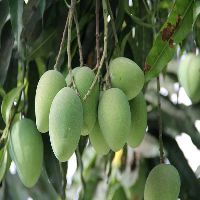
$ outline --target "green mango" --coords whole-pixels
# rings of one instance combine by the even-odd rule
[[[177,200],[180,190],[180,179],[179,174],[175,167],[169,164],[160,164],[155,167],[152,170],[148,176],[147,180],[146,181],[144,193],[144,200]]]
[[[66,85],[65,80],[61,73],[55,70],[49,70],[42,75],[38,83],[36,92],[35,101],[35,107],[36,123],[38,130],[43,133],[48,132],[49,128],[49,113],[51,104],[56,94]]]
[[[12,159],[15,163],[17,170],[17,171],[22,182],[26,187],[33,187],[36,183],[41,173],[42,166],[43,160],[43,143],[41,135],[38,131],[36,126],[34,122],[29,119],[25,118],[23,119],[18,121],[14,124],[12,128],[11,133],[9,140],[9,151]]]
[[[50,110],[49,119],[49,132],[51,144],[53,151],[55,155],[59,161],[64,162],[68,160],[74,152],[78,144],[79,138],[80,138],[81,130],[83,123],[83,109],[82,104],[80,99],[74,90],[68,87],[65,87],[59,91],[53,100]]]
[[[100,127],[100,128],[107,143],[110,148],[115,152],[121,149],[124,145],[127,140],[127,137],[130,131],[131,119],[131,114],[129,105],[127,97],[120,89],[116,88],[112,88],[103,92],[102,96],[101,96],[99,105],[98,110],[98,119]]]
[[[179,81],[185,90],[185,91],[192,101],[194,103],[196,103],[200,101],[200,55],[196,56],[195,54],[190,53],[186,55],[184,59],[182,59],[179,66],[178,75]]]
[[[91,131],[95,124],[96,120],[98,103],[99,95],[99,86],[97,82],[91,93],[86,100],[87,101],[82,101],[83,107],[83,127],[81,133],[83,135],[88,135]],[[81,99],[83,99],[91,85],[95,77],[95,75],[93,71],[88,67],[77,67],[76,69],[75,67],[72,71],[74,78],[75,83],[78,91],[80,95]],[[71,79],[69,73],[66,79],[67,85],[71,84]]]
[[[146,101],[141,91],[136,97],[129,102],[131,113],[131,129],[128,135],[128,137],[127,141],[128,145],[134,148],[138,146],[142,141],[144,137],[146,130],[145,132],[147,125],[147,112]]]
[[[110,74],[112,87],[118,88],[120,89],[127,95],[128,99],[128,100],[132,99],[137,96],[142,89],[144,84],[144,73],[136,63],[129,59],[124,57],[118,57],[111,61],[109,65],[109,72]]]
[[[104,155],[108,153],[110,149],[106,142],[102,133],[99,126],[98,120],[97,120],[94,127],[93,128],[89,135],[90,140],[93,147],[97,153],[97,154],[102,155]]]

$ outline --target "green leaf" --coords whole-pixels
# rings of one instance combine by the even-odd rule
[[[155,41],[153,46],[148,55],[146,61],[145,75],[146,81],[148,81],[157,76],[163,69],[171,59],[172,59],[175,52],[175,47],[172,47],[169,43],[170,39],[171,40],[177,44],[179,43],[185,38],[192,28],[193,20],[193,8],[194,0],[176,0],[176,1],[170,14],[167,20],[161,29]],[[174,31],[170,32],[170,28],[172,28],[172,26],[175,27]],[[171,36],[169,39],[165,34],[169,34],[169,32]],[[162,39],[162,34],[164,37],[164,39]],[[168,33],[164,34],[164,32]]]
[[[10,13],[12,28],[13,34],[14,32],[15,39],[17,42],[18,47],[18,51],[20,51],[20,36],[22,31],[23,25],[22,19],[23,9],[23,5],[24,1],[22,0],[8,0],[9,3]]]
[[[9,123],[9,119],[12,107],[14,102],[17,101],[23,88],[24,88],[24,85],[22,85],[18,87],[13,89],[9,92],[7,93],[3,99],[1,107],[1,111],[4,122],[7,124]]]
[[[52,150],[49,137],[47,133],[46,135],[43,135],[44,147],[44,164],[48,178],[50,182],[54,188],[57,193],[60,194],[61,194],[62,190],[62,175],[60,169],[59,161],[56,158]]]
[[[2,0],[0,3],[0,12],[1,10],[0,15],[0,39],[1,37],[1,32],[4,25],[7,19],[8,14],[9,10],[9,8],[7,0]]]
[[[1,41],[2,41],[0,51],[0,83],[3,87],[3,85],[6,79],[7,75],[7,73],[9,66],[12,53],[12,51],[14,43],[14,39],[10,31],[10,27],[9,24],[6,24],[3,29]]]

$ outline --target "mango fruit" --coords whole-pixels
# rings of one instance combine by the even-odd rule
[[[81,133],[83,135],[88,135],[94,126],[96,121],[97,111],[98,102],[99,96],[99,87],[97,82],[95,86],[86,100],[87,101],[82,101],[83,107],[83,127]],[[93,71],[88,67],[84,66],[85,67],[78,67],[73,69],[72,71],[74,78],[75,83],[78,91],[82,100],[83,96],[84,97],[91,85],[95,77],[95,75]],[[67,84],[68,86],[71,82],[71,79],[69,73],[66,79]]]
[[[49,128],[49,117],[50,107],[54,97],[59,91],[60,90],[66,85],[65,80],[62,74],[59,72],[55,70],[49,70],[42,75],[38,83],[36,92],[35,101],[35,107],[36,123],[38,130],[43,133],[48,132]]]
[[[137,64],[133,61],[127,58],[123,57],[118,57],[111,61],[109,65],[109,72],[110,74],[112,87],[118,88],[120,89],[127,95],[128,99],[128,100],[132,99],[137,96],[142,89],[144,84],[144,74],[143,72]]]
[[[100,127],[100,128],[107,143],[110,148],[115,152],[122,148],[127,140],[127,137],[130,131],[131,119],[131,114],[129,105],[127,97],[120,89],[116,88],[112,88],[103,92],[103,93],[100,99],[98,110],[98,119]]]
[[[195,54],[190,53],[186,55],[184,59],[182,59],[179,66],[178,75],[179,81],[185,90],[185,91],[192,101],[194,103],[196,103],[200,101],[200,55],[196,56]]]
[[[12,159],[15,163],[17,170],[17,171],[22,182],[26,187],[33,187],[36,183],[41,173],[42,166],[43,162],[43,143],[41,135],[38,131],[36,126],[34,122],[29,119],[25,118],[23,119],[18,121],[13,125],[10,136],[9,141],[9,151]]]
[[[64,162],[68,160],[74,152],[78,144],[79,138],[80,138],[81,130],[83,123],[83,109],[82,104],[80,99],[74,90],[68,87],[65,87],[59,91],[53,100],[50,110],[49,119],[49,130],[50,140],[53,151],[55,155],[59,161]]]
[[[180,190],[180,179],[179,174],[175,167],[169,164],[160,164],[155,167],[152,170],[148,176],[147,180],[146,181],[144,193],[144,200],[177,200]]]
[[[144,137],[146,128],[147,126],[147,109],[145,100],[143,95],[141,91],[136,97],[129,102],[131,113],[131,127],[130,132],[129,132],[127,141],[128,145],[132,147],[133,148],[137,147],[142,141]]]
[[[106,155],[109,151],[110,149],[106,142],[102,133],[99,126],[98,120],[97,120],[94,127],[93,128],[89,135],[90,140],[93,147],[97,153],[97,154],[102,155]]]

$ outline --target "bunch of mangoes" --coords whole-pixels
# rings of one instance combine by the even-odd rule
[[[65,78],[61,73],[55,70],[50,70],[44,73],[38,82],[35,99],[35,106],[36,124],[30,119],[24,118],[16,122],[12,127],[9,142],[9,147],[11,158],[15,163],[20,178],[24,185],[31,188],[37,181],[41,172],[43,160],[43,145],[42,138],[40,133],[49,133],[51,145],[56,158],[61,162],[67,161],[76,150],[81,135],[89,135],[90,140],[92,145],[98,154],[102,155],[106,154],[111,150],[115,152],[121,149],[126,143],[132,147],[138,146],[141,142],[144,136],[147,123],[147,112],[145,99],[141,91],[144,84],[144,75],[142,70],[131,59],[120,57],[111,61],[109,68],[110,82],[111,86],[103,91],[100,91],[100,85],[98,80],[90,92],[86,100],[83,100],[91,86],[95,78],[95,72],[87,66],[74,68],[70,74]]]

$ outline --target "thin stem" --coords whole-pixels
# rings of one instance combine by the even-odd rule
[[[79,50],[80,64],[81,68],[83,65],[83,57],[82,48],[80,33],[79,23],[78,22],[77,15],[76,6],[74,9],[74,19],[76,27],[77,37],[78,44]]]
[[[108,11],[111,18],[111,24],[112,28],[115,41],[115,46],[117,49],[119,55],[120,52],[119,45],[117,33],[115,25],[113,13],[111,8],[109,0],[107,0]]]
[[[95,9],[96,17],[96,68],[100,67],[99,66],[100,60],[100,54],[99,39],[99,9],[100,5],[99,0],[96,0],[96,11]]]
[[[65,25],[63,33],[61,42],[58,54],[56,60],[56,64],[55,62],[54,69],[57,70],[58,70],[58,66],[60,62],[62,52],[64,48],[64,44],[67,33],[67,29],[69,17],[69,14],[68,14]]]
[[[103,9],[104,23],[104,48],[102,56],[100,62],[97,73],[91,85],[83,99],[84,102],[90,94],[96,83],[99,77],[100,72],[104,62],[105,57],[107,57],[107,42],[108,28],[108,24],[107,20],[108,12],[106,1],[107,0],[102,0]]]
[[[69,15],[68,30],[68,34],[67,47],[68,63],[67,62],[68,66],[67,65],[69,73],[69,74],[71,78],[73,86],[73,87],[78,95],[79,95],[80,98],[80,96],[76,87],[74,79],[72,72],[71,63],[72,58],[71,57],[71,37],[72,21],[74,13],[74,9],[76,4],[76,0],[71,0],[71,5],[69,11]]]
[[[160,84],[159,75],[157,78],[157,87],[158,103],[158,119],[159,135],[159,144],[160,148],[159,146],[160,154],[160,163],[164,163],[164,154],[163,145],[163,141],[162,134],[163,136],[162,129],[162,120],[161,107],[160,92],[159,94],[160,90]]]

